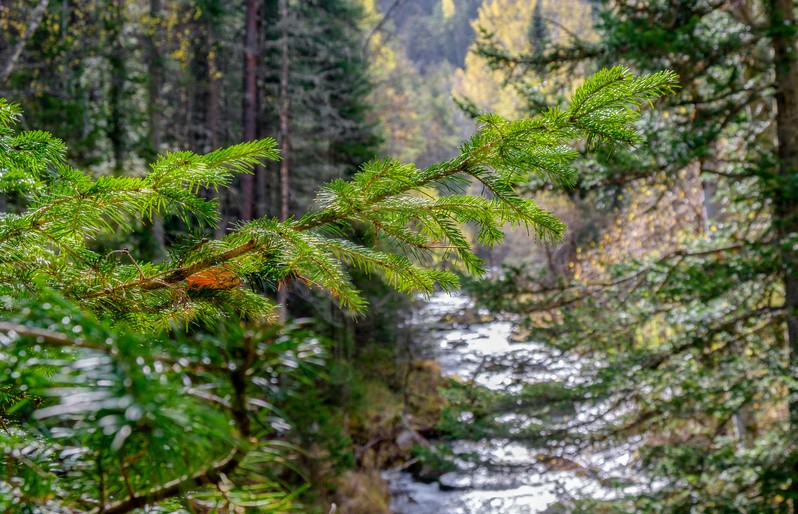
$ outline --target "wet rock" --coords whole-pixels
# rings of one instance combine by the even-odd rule
[[[450,348],[456,349],[465,347],[468,345],[468,341],[467,341],[463,339],[458,339],[460,340],[448,341],[447,344]]]
[[[441,469],[435,468],[421,461],[418,461],[408,468],[414,479],[423,483],[432,483],[437,482],[444,472]]]
[[[529,341],[531,335],[530,331],[515,327],[507,339],[511,342],[518,343],[524,343]]]
[[[438,478],[439,486],[441,491],[458,491],[471,489],[473,485],[471,478],[467,475],[455,472],[449,472],[442,475]]]
[[[563,472],[569,472],[573,473],[577,476],[584,477],[588,477],[592,476],[592,472],[588,469],[579,463],[567,458],[554,456],[543,454],[538,454],[536,459],[540,462],[550,471]]]
[[[397,436],[395,440],[397,446],[403,451],[410,451],[415,444],[418,436],[409,430],[402,430]]]
[[[494,315],[479,312],[471,309],[467,309],[452,313],[445,314],[440,318],[439,323],[451,325],[463,325],[466,327],[476,324],[482,324],[489,323],[495,320]]]

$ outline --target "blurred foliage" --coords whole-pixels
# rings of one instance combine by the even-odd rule
[[[592,237],[579,239],[559,276],[552,276],[544,265],[508,268],[491,284],[475,284],[475,290],[488,306],[523,314],[520,336],[584,360],[572,392],[581,396],[581,418],[549,430],[549,452],[558,457],[589,459],[608,451],[628,455],[631,464],[604,470],[596,482],[608,485],[612,501],[583,499],[568,506],[570,512],[792,512],[796,503],[795,366],[795,317],[795,197],[794,137],[784,137],[798,92],[794,48],[796,44],[792,2],[626,1],[603,1],[597,11],[595,39],[576,32],[568,41],[552,41],[538,50],[513,50],[489,32],[482,35],[477,52],[511,83],[557,78],[567,83],[568,73],[620,61],[641,72],[669,67],[680,73],[682,90],[640,121],[644,139],[631,152],[621,148],[594,158],[582,156],[574,194],[603,207],[610,217]]]

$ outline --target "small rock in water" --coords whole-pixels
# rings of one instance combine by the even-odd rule
[[[455,313],[447,313],[442,316],[439,321],[441,323],[462,325],[466,328],[471,325],[476,324],[484,324],[494,321],[494,316],[489,314],[485,314],[472,310],[462,310]]]
[[[518,343],[524,343],[529,341],[530,335],[529,331],[522,331],[521,329],[515,328],[507,339],[511,342]]]
[[[459,339],[459,340],[450,341],[448,342],[448,346],[454,349],[460,348],[464,347],[468,345],[467,341],[463,339]]]
[[[461,473],[453,472],[443,474],[438,480],[440,491],[449,491],[466,490],[473,487],[473,483],[470,477]]]
[[[414,479],[423,483],[430,484],[436,482],[442,474],[442,471],[420,461],[418,461],[408,468]]]

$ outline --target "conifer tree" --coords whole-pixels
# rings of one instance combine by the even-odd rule
[[[495,67],[525,74],[541,68],[567,69],[576,62],[597,65],[619,59],[640,71],[672,66],[682,77],[683,91],[670,100],[666,119],[649,119],[645,142],[632,156],[622,151],[588,165],[577,188],[600,201],[609,197],[625,208],[618,220],[621,244],[631,242],[614,261],[606,232],[602,252],[585,252],[583,277],[556,291],[545,291],[531,278],[522,289],[519,310],[554,310],[554,323],[533,326],[533,335],[560,348],[592,353],[600,362],[585,372],[592,384],[573,392],[597,407],[593,438],[563,430],[563,449],[575,438],[594,449],[623,444],[631,438],[642,441],[635,451],[650,493],[621,495],[617,502],[584,508],[624,512],[644,510],[707,512],[731,511],[770,512],[794,510],[798,500],[796,420],[796,232],[796,123],[798,88],[794,2],[757,1],[727,2],[636,2],[623,0],[603,3],[598,24],[599,40],[580,38],[550,47],[542,54],[516,55],[486,39],[479,50]],[[638,190],[650,194],[651,224],[642,230],[636,218],[644,216]],[[679,203],[693,214],[678,216]]]
[[[549,39],[549,33],[548,28],[542,14],[542,0],[536,0],[535,7],[534,6],[529,32],[530,40],[534,52],[538,53],[542,52]]]
[[[286,0],[269,2],[264,10],[265,24],[262,130],[279,136],[280,144],[284,138],[290,147],[289,166],[272,165],[268,170],[268,177],[287,177],[286,192],[282,191],[282,184],[271,186],[272,194],[263,201],[275,217],[284,210],[286,216],[299,216],[311,205],[317,185],[335,178],[350,178],[361,163],[373,157],[379,140],[376,127],[367,120],[368,107],[365,99],[371,87],[362,50],[361,35],[356,23],[363,15],[357,5],[348,0],[298,2]]]
[[[476,276],[484,272],[484,264],[472,253],[463,231],[467,222],[477,227],[481,244],[499,244],[504,223],[525,226],[543,241],[559,239],[566,227],[559,220],[516,192],[515,186],[537,173],[560,185],[574,183],[574,141],[585,137],[590,143],[633,144],[640,140],[634,128],[638,106],[671,91],[677,80],[670,71],[635,78],[624,67],[600,71],[577,90],[570,105],[549,110],[529,119],[510,122],[494,115],[481,116],[479,131],[462,145],[460,156],[423,169],[386,158],[365,163],[352,180],[335,180],[320,188],[313,211],[282,221],[267,217],[243,223],[220,240],[200,236],[171,249],[171,259],[161,263],[147,262],[125,248],[102,250],[95,242],[130,227],[138,217],[176,216],[210,233],[218,220],[216,203],[197,194],[203,188],[223,188],[262,160],[278,159],[273,139],[257,140],[200,155],[186,151],[163,154],[143,177],[93,177],[66,164],[64,143],[44,132],[15,130],[20,111],[15,105],[0,100],[0,191],[21,195],[23,211],[0,216],[0,290],[4,321],[0,323],[0,422],[0,505],[6,511],[123,513],[154,505],[165,511],[197,508],[254,508],[267,512],[290,509],[291,493],[280,486],[273,468],[281,460],[270,398],[291,388],[315,354],[313,338],[291,336],[275,322],[274,302],[244,286],[253,274],[267,275],[277,282],[301,281],[329,292],[342,306],[357,312],[366,308],[360,292],[352,285],[348,265],[378,274],[399,291],[429,293],[458,287],[456,274],[428,263],[432,253],[442,253]],[[392,252],[358,244],[345,238],[356,224],[393,244]],[[463,192],[472,180],[482,185],[487,196],[472,196]]]

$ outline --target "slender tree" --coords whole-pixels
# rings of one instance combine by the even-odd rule
[[[798,46],[798,37],[795,30],[795,5],[787,0],[769,0],[766,4],[768,19],[768,32],[772,40],[774,55],[773,65],[775,72],[775,97],[776,103],[775,124],[777,144],[776,183],[773,188],[774,198],[773,222],[779,236],[785,297],[784,303],[791,368],[798,369],[798,253],[788,244],[798,233]],[[793,431],[798,435],[798,388],[791,393],[790,414]],[[796,494],[798,494],[798,480],[796,480]]]
[[[542,52],[549,38],[549,35],[547,25],[542,13],[542,0],[536,0],[535,6],[533,12],[529,30],[532,47],[535,52]]]
[[[281,152],[281,159],[279,175],[280,181],[280,220],[287,220],[290,214],[289,191],[291,148],[289,133],[289,20],[290,14],[288,0],[279,0],[280,32],[280,62],[279,85],[279,105],[278,109],[279,121],[279,141]]]
[[[124,14],[125,4],[124,0],[114,0],[105,16],[105,25],[107,37],[108,53],[108,61],[110,69],[109,108],[108,126],[106,132],[112,148],[113,162],[113,169],[115,174],[121,174],[127,152],[126,129],[125,119],[127,106],[125,100],[127,82],[126,53],[122,40],[125,27]]]
[[[281,160],[279,170],[280,196],[280,205],[279,220],[286,221],[290,215],[290,191],[289,187],[291,154],[291,145],[289,135],[289,20],[290,14],[288,0],[279,0],[278,6],[280,21],[280,62],[279,85],[279,105],[278,109],[279,121],[278,141],[281,149]],[[283,308],[283,314],[287,310],[288,284],[281,284],[278,290],[278,302]]]
[[[247,0],[246,7],[243,76],[244,91],[242,111],[243,140],[252,141],[257,137],[256,132],[257,100],[257,32],[258,4],[257,0]],[[254,197],[254,184],[253,177],[249,175],[243,175],[240,183],[241,207],[240,216],[244,221],[253,219]]]
[[[30,21],[16,42],[11,53],[7,58],[0,71],[0,85],[4,85],[12,73],[28,41],[38,28],[43,18],[49,4],[49,0],[40,0],[31,13]]]

